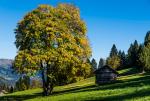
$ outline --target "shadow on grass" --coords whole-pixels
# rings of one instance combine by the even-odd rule
[[[136,67],[131,67],[133,68],[128,68],[127,70],[122,73],[118,74],[121,76],[124,76],[133,74],[137,74],[143,71],[141,70]]]
[[[123,101],[132,99],[132,100],[136,101],[137,98],[145,97],[150,95],[150,89],[143,89],[145,90],[134,91],[136,92],[125,94],[115,95],[111,96],[101,97],[100,96],[97,98],[93,98],[89,100],[91,101]],[[146,101],[145,99],[144,101]]]
[[[146,76],[138,78],[130,79],[131,80],[121,81],[122,80],[118,81],[114,82],[114,83],[103,85],[98,86],[94,85],[91,85],[84,87],[75,88],[61,91],[55,92],[54,91],[54,95],[58,94],[58,95],[62,94],[71,93],[86,92],[88,91],[91,92],[89,91],[104,90],[115,89],[119,89],[129,87],[140,87],[144,85],[150,85],[150,75],[146,75]]]
[[[99,90],[102,90],[117,89],[129,87],[139,87],[145,85],[150,85],[150,75],[145,75],[145,76],[138,78],[131,79],[122,81],[121,80],[117,81],[114,83],[101,85],[99,86],[93,85],[95,84],[91,85],[82,87],[76,87],[70,88],[60,91],[56,91],[50,96],[57,95],[58,95],[70,93],[87,92]],[[111,101],[117,101],[117,100],[121,101],[122,98],[123,100],[137,97],[149,96],[150,94],[150,90],[146,89],[148,90],[143,90],[137,91],[134,93],[130,93],[122,95],[123,94],[110,96],[106,97],[103,97],[99,96],[99,97],[94,99],[94,98],[90,100],[92,100],[97,101],[95,100]],[[0,101],[22,101],[26,100],[31,99],[42,96],[42,93],[35,93],[31,95],[9,95],[0,97]]]
[[[60,91],[53,92],[53,95],[57,95],[69,93],[74,93],[81,92],[85,90],[89,90],[98,86],[94,85],[90,85],[88,86],[82,87],[70,88]]]
[[[2,96],[0,97],[0,101],[22,101],[34,98],[42,96],[42,93],[35,93],[31,95],[25,95],[27,94],[23,95],[10,95]]]

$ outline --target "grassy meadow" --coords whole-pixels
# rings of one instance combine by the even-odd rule
[[[53,95],[45,97],[42,96],[42,89],[35,89],[17,92],[0,97],[0,101],[101,101],[99,100],[104,101],[149,101],[150,99],[150,75],[149,73],[145,74],[138,73],[136,70],[129,68],[130,69],[126,69],[119,71],[119,72],[121,76],[116,80],[118,81],[108,84],[99,85],[95,85],[95,78],[93,77],[87,79],[79,82],[63,86],[61,86],[55,87]]]

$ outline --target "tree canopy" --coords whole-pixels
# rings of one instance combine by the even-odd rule
[[[89,75],[91,68],[90,70],[90,65],[91,64],[87,63],[87,59],[90,58],[91,54],[91,50],[88,39],[86,34],[86,30],[87,31],[85,22],[80,18],[80,14],[79,9],[72,5],[68,4],[60,4],[56,7],[53,7],[49,5],[41,5],[36,9],[30,12],[19,22],[15,31],[16,35],[16,39],[15,43],[17,48],[18,48],[18,53],[16,57],[15,58],[14,66],[19,72],[24,73],[30,73],[30,74],[34,73],[38,70],[42,70],[43,76],[43,80],[44,90],[47,96],[47,94],[51,93],[52,89],[55,85],[59,84],[62,82],[67,83],[74,82],[83,78],[85,78]]]

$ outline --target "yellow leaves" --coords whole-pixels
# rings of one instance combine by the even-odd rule
[[[62,38],[58,38],[56,39],[58,43],[62,43],[63,41],[63,39]]]
[[[75,75],[77,71],[77,69],[76,68],[72,68],[72,71],[71,71],[73,75]]]
[[[38,5],[40,6],[36,9],[40,10],[38,11],[44,13],[46,14],[54,11],[54,8],[52,6],[46,5],[42,4],[44,5]]]
[[[114,56],[109,58],[108,57],[107,64],[114,69],[117,69],[120,65],[121,61],[119,57],[118,56]]]
[[[87,45],[88,47],[88,43],[87,39],[84,38],[80,39],[80,41],[81,45],[86,47]]]
[[[91,55],[91,52],[88,40],[86,36],[86,27],[85,23],[81,20],[79,12],[79,9],[71,5],[66,4],[62,4],[54,8],[54,7],[47,5],[41,5],[36,9],[27,14],[24,18],[18,25],[18,27],[16,33],[16,43],[17,47],[21,47],[15,59],[15,68],[16,68],[20,71],[30,72],[34,72],[37,70],[41,69],[41,63],[45,62],[48,65],[54,65],[54,70],[52,69],[53,74],[48,75],[53,78],[54,77],[55,79],[55,75],[60,75],[58,74],[63,72],[67,79],[68,80],[81,79],[86,76],[89,72],[90,68],[90,66],[84,62],[83,61]]]
[[[53,32],[53,28],[51,27],[46,27],[46,32]]]
[[[30,52],[26,50],[22,51],[19,51],[19,52],[15,58],[14,67],[15,68],[17,68],[15,69],[21,72],[28,72],[32,70],[32,72],[36,72],[34,71],[39,69],[37,68],[38,66],[37,62],[38,63],[39,62],[37,58],[37,57],[34,56],[30,54]],[[31,50],[34,51],[36,50]]]

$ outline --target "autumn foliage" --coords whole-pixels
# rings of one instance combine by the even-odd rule
[[[91,54],[91,48],[90,48],[86,33],[86,25],[82,19],[81,21],[79,9],[72,5],[66,4],[60,4],[56,7],[53,7],[49,5],[41,5],[36,9],[30,12],[19,22],[15,31],[16,35],[16,39],[15,43],[17,48],[18,48],[18,53],[16,57],[15,56],[15,61],[14,65],[16,69],[17,70],[22,73],[34,74],[36,71],[40,70],[42,71],[44,95],[48,95],[53,92],[52,91],[54,86],[57,85],[62,85],[68,83],[74,82],[87,77],[90,73],[91,68],[89,63],[87,63],[87,59],[90,58]]]

